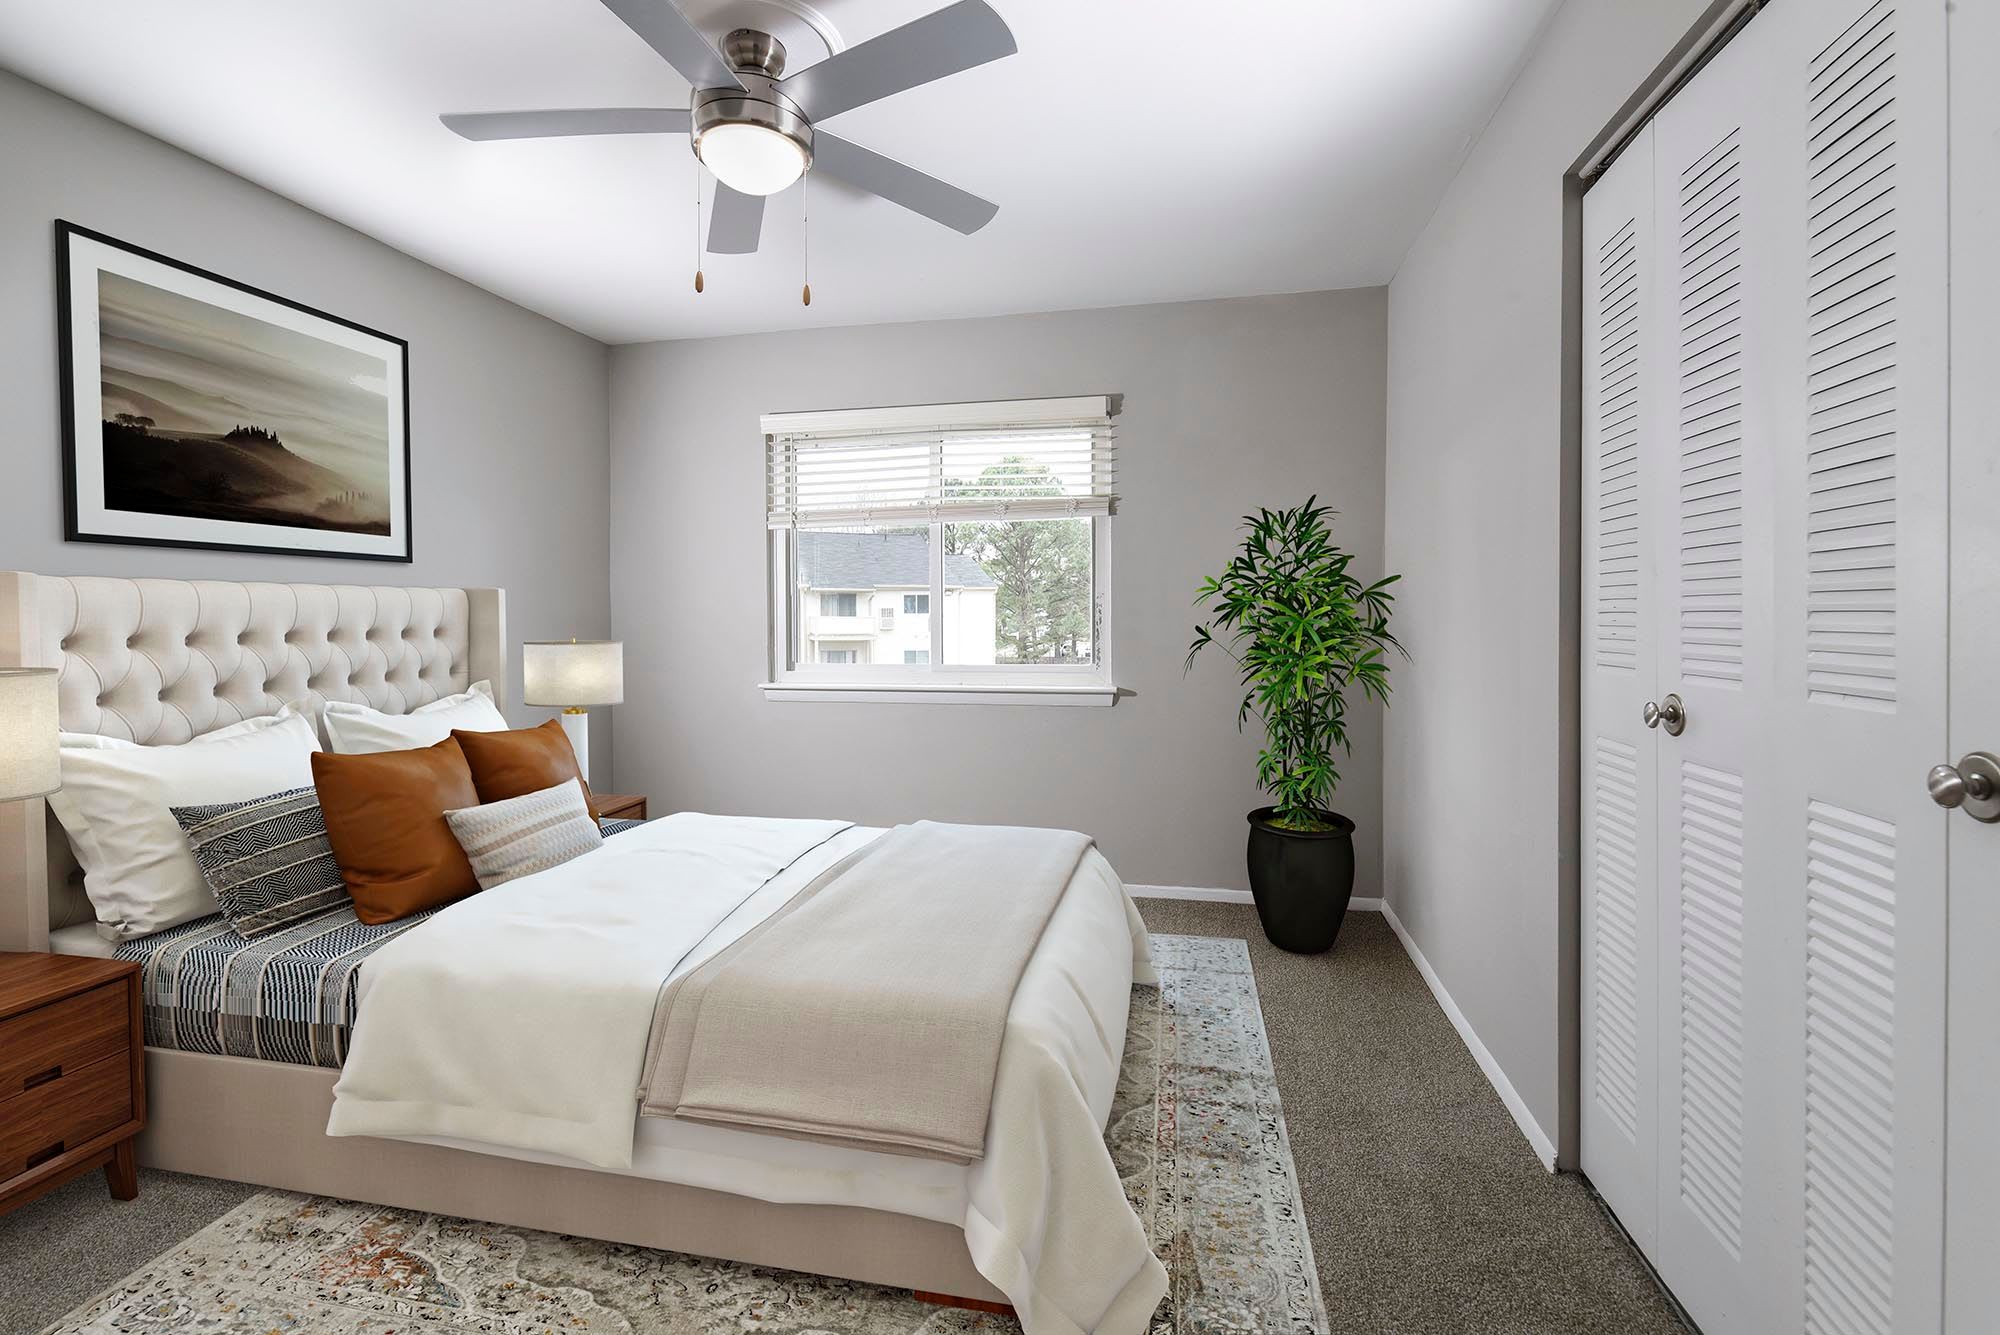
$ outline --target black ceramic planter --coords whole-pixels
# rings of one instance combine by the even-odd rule
[[[1353,822],[1334,812],[1317,813],[1337,828],[1320,832],[1289,831],[1269,825],[1276,808],[1267,807],[1251,812],[1247,856],[1252,891],[1263,928],[1272,944],[1295,953],[1319,953],[1333,947],[1352,893],[1354,873]]]

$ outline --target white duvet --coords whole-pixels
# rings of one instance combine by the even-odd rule
[[[984,1159],[961,1166],[635,1116],[637,1087],[658,989],[749,930],[826,867],[882,833],[831,822],[765,820],[679,814],[626,833],[576,861],[463,900],[376,952],[361,969],[357,1021],[327,1132],[439,1142],[507,1156],[579,1164],[780,1201],[868,1206],[963,1224],[974,1265],[1014,1302],[1029,1335],[1143,1331],[1167,1283],[1102,1144],[1116,1082],[1132,982],[1153,980],[1143,925],[1114,873],[1095,850],[1085,857],[1028,965],[1013,1003],[996,1079]]]

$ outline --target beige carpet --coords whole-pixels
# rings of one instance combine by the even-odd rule
[[[1380,914],[1350,913],[1334,951],[1322,956],[1294,956],[1268,945],[1249,906],[1147,900],[1141,910],[1154,931],[1248,938],[1332,1332],[1342,1335],[1679,1335],[1685,1331],[1643,1264],[1579,1178],[1547,1174]]]
[[[1250,948],[1330,1324],[1336,1335],[1583,1335],[1678,1335],[1681,1329],[1641,1263],[1577,1180],[1545,1174],[1379,914],[1352,914],[1336,951],[1316,958],[1287,955],[1264,943],[1248,906],[1144,901],[1145,916],[1158,932],[1242,937]],[[255,1195],[254,1188],[145,1171],[137,1202],[112,1203],[94,1174],[0,1220],[0,1333],[22,1335],[41,1328]]]

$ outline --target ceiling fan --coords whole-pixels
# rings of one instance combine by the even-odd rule
[[[782,191],[814,168],[969,235],[997,214],[997,205],[881,154],[816,128],[818,121],[1016,52],[1011,31],[985,0],[963,0],[784,77],[786,51],[777,37],[744,27],[728,33],[718,52],[670,0],[600,0],[693,86],[690,108],[549,109],[442,115],[442,124],[471,141],[610,134],[691,133],[694,153],[719,181],[711,214],[708,250],[738,255],[757,251],[766,196]]]

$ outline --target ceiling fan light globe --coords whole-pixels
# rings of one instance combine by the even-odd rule
[[[785,134],[756,124],[726,123],[705,128],[696,146],[697,155],[720,182],[743,194],[766,196],[782,191],[801,178],[809,163],[801,146]]]

